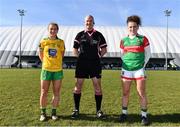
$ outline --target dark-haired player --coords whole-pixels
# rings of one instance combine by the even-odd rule
[[[120,45],[122,62],[122,70],[121,74],[122,82],[122,113],[120,116],[120,122],[122,122],[126,121],[127,117],[127,111],[129,99],[130,91],[131,84],[134,79],[136,83],[136,86],[139,97],[141,110],[141,121],[143,125],[148,125],[149,123],[147,116],[147,104],[146,89],[146,85],[145,80],[146,82],[145,66],[148,61],[150,57],[150,47],[148,39],[145,36],[138,34],[138,30],[140,25],[141,25],[141,20],[139,16],[134,15],[127,18],[127,20],[128,36],[123,38],[121,41]]]

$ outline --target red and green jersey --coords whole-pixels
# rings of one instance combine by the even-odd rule
[[[126,37],[121,40],[120,44],[120,48],[121,48],[123,52],[122,57],[122,68],[126,70],[131,71],[137,70],[143,68],[145,61],[145,47],[149,45],[149,43],[148,39],[144,36],[140,35],[136,35],[133,39],[129,38],[129,36]]]

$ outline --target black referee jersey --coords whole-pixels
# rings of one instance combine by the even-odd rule
[[[103,35],[99,32],[93,29],[92,31],[85,31],[85,30],[78,33],[76,37],[75,38],[73,48],[78,49],[79,49],[79,59],[86,60],[96,60],[100,58],[100,48],[108,47],[107,46],[106,41]]]

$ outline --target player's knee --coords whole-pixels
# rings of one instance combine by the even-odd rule
[[[75,84],[74,93],[79,94],[81,93],[81,91],[83,83],[82,82],[78,82],[78,80]]]
[[[81,87],[77,87],[77,85],[74,89],[74,93],[76,94],[80,94],[81,92]]]
[[[46,97],[48,95],[48,91],[47,91],[43,89],[41,91],[41,96]]]
[[[99,89],[95,89],[95,95],[102,95],[102,91]]]
[[[139,94],[140,99],[145,99],[146,97],[146,95],[144,94]]]
[[[59,101],[60,97],[59,99],[59,96],[53,96],[53,100],[55,101]]]
[[[83,83],[83,81],[76,80],[75,85],[77,87],[82,87]]]
[[[129,95],[129,91],[123,91],[123,97],[128,97]]]

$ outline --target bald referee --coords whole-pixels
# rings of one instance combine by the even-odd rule
[[[96,104],[96,112],[97,118],[103,119],[106,117],[105,116],[101,110],[102,95],[101,82],[101,75],[102,71],[101,62],[101,57],[102,57],[106,54],[107,50],[107,46],[106,41],[104,37],[101,33],[94,29],[94,17],[91,15],[89,15],[85,17],[85,30],[79,32],[75,38],[73,48],[73,52],[76,57],[77,57],[77,61],[75,75],[76,80],[74,90],[73,96],[74,98],[74,106],[75,106],[71,117],[76,119],[79,115],[79,108],[80,104],[81,92],[83,85],[85,79],[91,79],[94,87],[94,92]]]

